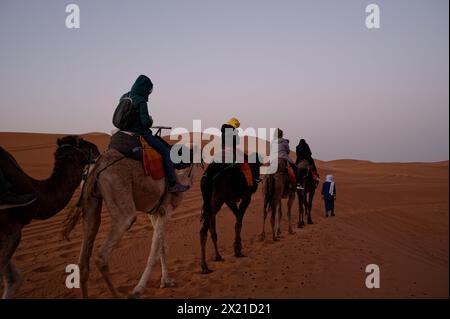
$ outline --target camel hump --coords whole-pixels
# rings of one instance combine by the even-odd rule
[[[122,153],[115,149],[108,149],[104,152],[103,152],[97,161],[96,168],[97,171],[102,170],[122,160],[127,160],[126,156],[122,154]]]
[[[135,134],[123,131],[119,131],[111,136],[110,142],[108,148],[109,149],[114,149],[118,151],[122,154],[134,159],[142,161],[142,147],[139,136]]]
[[[0,147],[0,167],[6,179],[12,183],[12,191],[19,193],[33,193],[34,189],[31,180],[27,174],[23,170],[12,155],[7,151],[4,148]]]

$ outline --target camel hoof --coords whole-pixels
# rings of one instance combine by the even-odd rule
[[[202,269],[202,270],[201,274],[205,274],[203,275],[208,274],[209,274],[213,272],[211,269],[207,268],[206,269]]]
[[[219,255],[217,257],[216,255],[215,261],[217,262],[221,262],[226,260],[221,256]]]
[[[128,295],[128,299],[140,299],[140,295],[135,293],[131,293]]]
[[[166,281],[161,283],[160,288],[172,288],[176,286],[176,284],[175,280],[169,279],[170,280],[166,280]]]
[[[259,237],[259,241],[264,241],[265,239],[265,234],[260,234]]]
[[[273,241],[276,242],[281,240],[277,237],[273,237]]]
[[[290,231],[289,229],[289,234],[292,235],[296,234],[295,233],[292,229]]]
[[[135,287],[132,292],[128,295],[128,299],[140,299],[145,289],[145,287],[139,286],[139,285]]]
[[[241,253],[237,253],[236,252],[235,257],[240,258],[246,257],[247,256]]]
[[[314,224],[312,220],[311,220],[307,222],[309,223],[307,224]]]

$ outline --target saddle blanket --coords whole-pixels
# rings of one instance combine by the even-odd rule
[[[148,144],[143,137],[140,137],[140,140],[142,147],[143,164],[146,175],[150,176],[154,179],[157,180],[161,179],[165,176],[164,172],[162,156],[153,148],[150,146]]]
[[[246,179],[248,187],[253,187],[253,179],[252,172],[250,166],[248,162],[243,162],[245,163],[241,163],[240,166],[241,171],[244,175]]]
[[[295,186],[296,186],[296,175],[291,165],[288,164],[287,167],[288,171],[288,175],[290,183]]]

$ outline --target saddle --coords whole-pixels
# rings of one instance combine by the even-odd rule
[[[240,163],[231,163],[227,164],[223,163],[212,162],[208,167],[208,168],[202,177],[208,180],[213,181],[217,177],[229,170],[238,168],[240,172],[244,177],[246,181],[248,187],[252,188],[255,184],[253,177],[253,173],[250,166],[248,162]]]
[[[311,176],[314,182],[315,189],[316,188],[317,188],[319,184],[320,180],[320,177],[318,173],[309,162],[306,159],[299,162],[298,166],[300,170],[304,170],[306,172],[303,178],[305,179],[309,176]]]
[[[142,162],[145,174],[157,180],[163,178],[165,175],[163,167],[163,161],[162,157],[155,149],[148,145],[144,138],[134,133],[122,131],[117,131],[111,138],[108,148],[116,150],[128,158]],[[174,165],[176,169],[184,169],[186,164],[180,163],[182,165]],[[162,139],[160,140],[170,148],[171,146]]]
[[[277,170],[277,172],[279,171],[283,173],[287,173],[288,177],[288,179],[287,183],[294,187],[295,188],[297,183],[296,176],[296,175],[293,168],[287,159],[279,158],[279,162]]]
[[[296,175],[291,165],[288,164],[287,167],[288,174],[289,180],[292,186],[293,185],[295,188],[297,183],[296,179]]]

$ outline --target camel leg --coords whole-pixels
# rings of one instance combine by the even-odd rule
[[[276,205],[276,201],[272,200],[271,205],[270,203],[271,214],[270,223],[271,221],[272,233],[273,241],[278,241],[278,239],[276,235],[275,225],[275,221],[276,209],[277,209]]]
[[[314,195],[314,192],[310,192],[308,198],[308,204],[307,202],[308,208],[308,224],[313,224],[312,217],[312,203]]]
[[[288,227],[288,233],[292,235],[293,234],[295,233],[292,228],[291,219],[291,211],[295,197],[295,193],[293,192],[289,194],[287,205],[287,209]]]
[[[6,267],[5,269],[3,279],[4,277],[4,293],[2,297],[4,299],[9,299],[13,298],[13,297],[23,281],[21,273],[13,263],[11,260]]]
[[[265,240],[265,221],[267,216],[267,212],[269,205],[269,199],[270,185],[270,181],[268,178],[265,183],[264,195],[263,212],[263,218],[262,231],[259,237],[260,242]]]
[[[201,253],[201,262],[202,274],[208,274],[212,272],[213,271],[208,268],[206,261],[206,248],[207,236],[209,228],[209,221],[205,220],[204,219],[202,227],[200,231],[200,235]]]
[[[160,258],[162,275],[161,278],[161,283],[160,288],[174,287],[175,285],[175,280],[169,277],[167,263],[167,249],[166,238],[164,229],[162,229],[162,231],[160,235],[161,240],[160,247]],[[170,214],[168,212],[168,208],[165,215],[161,218],[165,218],[165,222],[164,223],[166,224],[169,218]]]
[[[175,280],[169,277],[168,273],[167,260],[167,246],[165,240],[165,235],[163,232],[161,235],[161,241],[160,250],[161,248],[160,257],[162,274],[161,279],[161,283],[160,288],[175,287]]]
[[[208,268],[206,261],[206,249],[207,235],[208,231],[211,226],[210,220],[215,216],[222,206],[223,202],[218,199],[214,202],[213,202],[208,212],[204,212],[204,215],[207,216],[203,221],[202,227],[200,231],[201,258],[201,262],[202,274],[208,274],[212,272],[212,270]]]
[[[234,244],[235,256],[238,257],[245,257],[245,256],[242,252],[242,243],[241,234],[243,218],[248,207],[251,201],[251,197],[245,197],[247,198],[243,198],[239,206],[239,209],[237,217],[236,215],[235,234],[235,240]]]
[[[202,227],[200,231],[200,235],[201,255],[201,262],[202,274],[208,274],[212,272],[213,271],[208,268],[206,261],[206,248],[207,236],[209,228],[210,222],[204,219]]]
[[[266,199],[264,199],[263,216],[263,220],[262,231],[259,237],[260,242],[265,240],[265,221],[267,216],[267,212],[268,204],[266,201]]]
[[[216,228],[216,214],[214,214],[210,216],[210,227],[209,229],[214,246],[216,257],[215,256],[215,261],[224,261],[223,257],[220,254],[218,248],[217,242],[218,238]]]
[[[146,288],[150,274],[159,257],[160,257],[162,240],[162,235],[164,231],[165,223],[165,216],[157,215],[151,215],[150,218],[152,222],[153,226],[153,235],[150,253],[148,258],[146,267],[138,283],[130,296],[132,298],[140,296]]]
[[[236,220],[235,227],[235,244],[234,242],[235,256],[238,257],[242,257],[241,248],[241,242],[240,233],[242,225],[242,219],[240,210],[236,204],[237,203],[231,202],[227,202],[227,206],[228,206],[235,216]]]
[[[234,243],[235,257],[245,257],[245,256],[242,252],[242,244],[241,233],[243,217],[244,214],[245,213],[241,212],[240,213],[237,217],[235,225],[235,239]]]
[[[129,229],[136,219],[136,210],[119,210],[115,208],[111,210],[110,205],[108,205],[109,211],[112,218],[111,230],[109,232],[105,240],[101,246],[96,259],[96,264],[102,275],[102,276],[106,283],[114,298],[119,298],[119,293],[113,284],[112,279],[110,274],[108,262],[113,249],[116,247],[127,230]],[[120,212],[130,212],[127,214],[120,214]]]
[[[89,198],[86,205],[85,210],[83,221],[83,241],[80,255],[78,264],[80,269],[80,281],[82,292],[83,298],[88,298],[88,282],[90,269],[90,265],[89,265],[95,239],[99,229],[101,218],[102,199],[94,198]]]
[[[11,261],[11,259],[19,244],[21,239],[21,226],[19,222],[7,220],[0,228],[0,280],[3,280],[4,288],[3,299],[8,299],[12,298],[22,282],[22,278],[18,270]],[[7,216],[2,216],[7,219]]]
[[[305,217],[307,217],[308,213],[307,198],[307,194],[305,193],[302,197],[303,203],[302,209],[303,209],[302,220],[302,224],[304,227],[305,223],[304,221]]]
[[[298,228],[303,228],[304,226],[304,204],[303,191],[299,191],[297,192],[298,202],[299,215],[298,224]]]
[[[280,198],[278,205],[278,213],[276,227],[276,233],[277,237],[281,237],[281,229],[282,211],[282,201]]]

